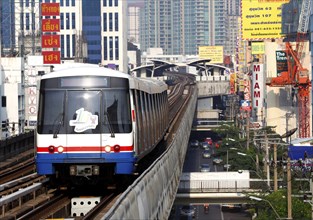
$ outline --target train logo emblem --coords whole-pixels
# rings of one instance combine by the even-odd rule
[[[84,110],[84,108],[81,108],[76,111],[76,120],[70,120],[69,123],[70,126],[75,126],[74,131],[78,133],[83,132],[89,129],[95,129],[98,124],[98,115],[92,115],[92,113]]]

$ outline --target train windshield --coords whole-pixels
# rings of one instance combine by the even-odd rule
[[[125,89],[105,89],[101,90],[92,91],[78,90],[47,90],[42,92],[40,96],[40,110],[38,117],[38,133],[47,134],[53,134],[55,137],[59,134],[71,134],[84,133],[88,134],[107,133],[111,134],[120,133],[130,133],[132,129],[131,126],[131,121],[130,100],[129,91]]]

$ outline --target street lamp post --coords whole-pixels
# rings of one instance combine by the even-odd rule
[[[226,168],[228,173],[229,166],[228,159],[229,161],[229,156],[228,151],[231,150],[239,150],[236,148],[232,148],[234,147],[228,149],[227,147],[226,163]],[[228,147],[228,142],[227,145]]]
[[[277,219],[281,219],[281,218],[273,206],[268,200],[253,196],[249,196],[250,199],[257,201],[264,201],[268,203],[271,207],[275,213],[277,217]]]

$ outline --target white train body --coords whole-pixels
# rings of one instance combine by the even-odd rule
[[[40,82],[38,114],[38,122],[36,132],[36,146],[37,152],[36,156],[37,172],[43,175],[50,175],[60,178],[69,178],[75,182],[79,182],[84,179],[96,182],[109,179],[119,174],[129,175],[134,174],[136,163],[150,153],[163,137],[168,127],[167,85],[161,81],[150,79],[141,79],[110,69],[91,65],[61,69],[43,76]]]

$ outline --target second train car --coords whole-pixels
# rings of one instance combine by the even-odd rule
[[[151,152],[164,136],[168,128],[168,108],[167,85],[162,81],[144,78],[137,78],[121,72],[98,66],[87,65],[76,68],[72,67],[52,72],[41,77],[39,89],[38,119],[36,133],[36,162],[38,174],[54,177],[60,182],[70,182],[75,185],[105,183],[111,183],[115,181],[117,176],[132,175],[136,172],[136,166],[141,159]]]

